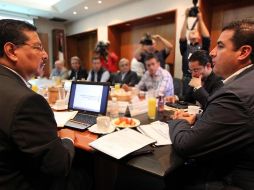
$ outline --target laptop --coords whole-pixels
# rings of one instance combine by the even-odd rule
[[[110,88],[109,83],[90,82],[80,81],[73,81],[71,85],[68,107],[69,110],[79,111],[78,112],[74,118],[68,121],[65,125],[65,127],[81,130],[84,130],[96,123],[96,118],[100,115],[106,115],[108,99],[109,91]]]

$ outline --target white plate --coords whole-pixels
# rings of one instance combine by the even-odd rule
[[[88,128],[89,131],[97,134],[106,134],[111,133],[115,130],[115,126],[111,125],[109,127],[107,131],[105,131],[98,127],[97,124],[92,125],[90,128]]]
[[[136,127],[140,125],[140,121],[139,120],[134,118],[130,118],[126,117],[126,118],[131,119],[135,122],[135,125],[129,126],[131,125],[127,126],[124,126],[115,124],[115,122],[120,118],[116,118],[111,121],[111,124],[115,126],[115,127],[124,128],[132,128]]]

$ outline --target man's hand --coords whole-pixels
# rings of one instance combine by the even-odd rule
[[[185,17],[187,18],[189,15],[190,8],[187,8],[185,12]]]
[[[190,82],[189,81],[189,86],[194,87],[192,88],[197,88],[202,86],[202,81],[201,80],[202,76],[200,75],[198,78],[194,77],[193,76]]]
[[[197,15],[198,20],[202,20],[203,18],[202,13],[199,11]]]
[[[126,91],[130,91],[131,90],[129,86],[127,84],[123,84],[122,86],[122,90],[123,89]]]
[[[73,130],[67,129],[61,129],[58,134],[59,134],[59,137],[62,138],[69,138],[73,140],[74,143],[75,139],[75,134]]]
[[[172,118],[173,120],[177,119],[181,119],[185,120],[191,125],[193,125],[195,123],[196,119],[196,114],[192,115],[188,113],[181,110],[177,111],[176,110]]]
[[[164,98],[165,102],[175,103],[177,101],[176,96],[168,96]]]

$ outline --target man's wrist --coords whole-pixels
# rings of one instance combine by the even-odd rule
[[[193,91],[194,90],[195,91],[202,87],[201,85],[194,87]]]

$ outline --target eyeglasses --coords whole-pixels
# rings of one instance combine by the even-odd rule
[[[32,48],[38,50],[42,52],[43,51],[45,51],[44,46],[43,48],[42,44],[33,45],[26,43],[23,44],[29,46]]]
[[[128,64],[121,64],[120,67],[124,67],[129,65]]]
[[[191,73],[195,73],[199,72],[204,68],[200,67],[198,68],[190,69],[188,70],[190,74]]]
[[[19,44],[17,45],[26,45],[31,47],[32,48],[42,52],[45,51],[44,46],[43,48],[42,44],[33,45],[23,42],[25,43]]]

